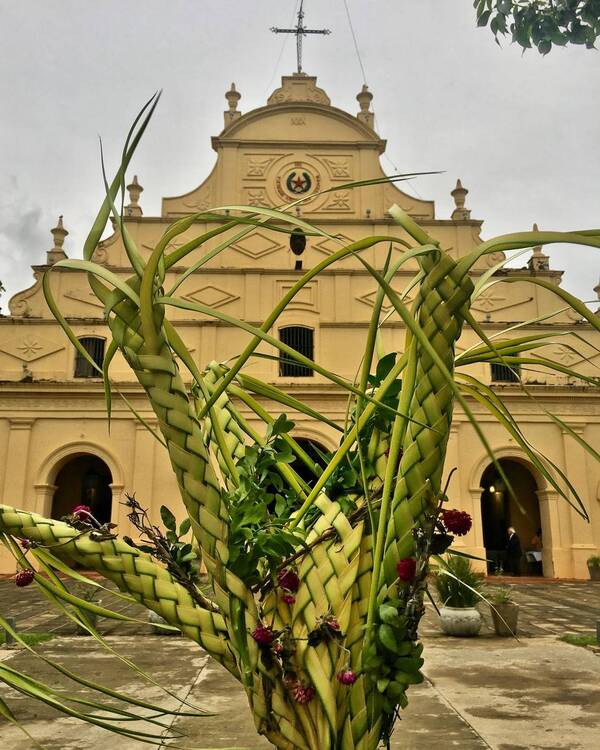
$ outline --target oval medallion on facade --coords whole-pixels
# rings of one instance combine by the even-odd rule
[[[293,170],[288,175],[286,179],[286,188],[290,193],[298,195],[307,193],[311,190],[313,182],[309,172],[302,170]]]

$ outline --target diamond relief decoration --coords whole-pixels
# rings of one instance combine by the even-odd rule
[[[326,238],[318,242],[313,245],[314,249],[323,254],[329,256],[347,244],[354,242],[351,238],[342,235],[338,235],[338,243],[330,238]]]
[[[184,295],[185,298],[213,308],[219,308],[236,300],[240,297],[230,293],[213,285],[206,285]]]
[[[492,289],[488,289],[480,295],[472,305],[471,309],[479,312],[486,313],[503,310],[521,305],[531,301],[531,297],[510,300],[505,296],[498,294]]]
[[[15,336],[0,342],[0,351],[24,362],[32,362],[64,349],[64,346],[55,343],[39,337],[33,334],[28,334],[24,336]]]
[[[259,259],[275,252],[283,248],[282,245],[274,241],[269,237],[259,232],[255,232],[254,234],[238,243],[232,245],[233,249],[253,259]]]
[[[576,363],[583,361],[584,357],[578,354],[571,349],[565,346],[560,346],[552,351],[552,356],[567,367],[572,367]]]
[[[378,290],[374,290],[369,293],[355,298],[357,300],[367,305],[372,308],[374,306],[376,297]],[[393,305],[385,296],[381,307],[381,311],[386,314],[395,308]],[[402,293],[396,290],[396,292],[404,304],[408,304],[412,301],[412,297],[402,297]]]

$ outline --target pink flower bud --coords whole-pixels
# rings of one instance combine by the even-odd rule
[[[347,685],[351,685],[355,683],[357,679],[357,675],[351,670],[347,669],[340,672],[337,676],[338,681],[342,684]]]
[[[292,569],[285,569],[280,571],[277,577],[278,583],[281,588],[290,592],[296,592],[298,589],[300,584],[300,580],[296,572]]]
[[[256,642],[260,645],[270,645],[273,641],[275,636],[271,628],[260,625],[253,630],[251,635]]]
[[[33,570],[29,569],[25,569],[17,573],[15,577],[15,583],[17,587],[25,587],[29,585],[33,582],[35,575]]]
[[[398,577],[401,581],[406,582],[412,581],[414,579],[416,572],[416,560],[412,558],[406,558],[399,561],[396,567]]]
[[[464,536],[469,532],[472,526],[472,519],[468,512],[452,509],[442,510],[441,514],[444,527],[450,532],[459,536]]]
[[[90,506],[81,504],[74,507],[72,511],[72,515],[83,518],[91,514],[91,510]]]

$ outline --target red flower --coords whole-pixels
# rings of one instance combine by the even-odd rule
[[[296,592],[298,589],[300,584],[300,580],[296,572],[292,569],[285,569],[280,571],[277,578],[279,586],[283,589],[292,592]]]
[[[273,641],[275,636],[271,628],[260,625],[253,630],[251,635],[256,642],[260,645],[270,645]]]
[[[283,651],[283,646],[281,642],[278,641],[273,644],[272,648],[273,652],[277,655],[280,655]]]
[[[72,511],[72,515],[85,518],[87,516],[91,514],[91,507],[81,504],[74,507]]]
[[[293,697],[296,702],[302,705],[306,705],[312,700],[316,693],[316,689],[312,686],[305,686],[299,681],[293,686],[292,693]]]
[[[340,672],[337,676],[338,681],[342,684],[347,685],[351,685],[355,683],[357,679],[357,675],[351,670],[347,669]]]
[[[26,539],[23,539],[19,540],[20,545],[24,550],[28,550],[32,547],[32,542],[28,539],[24,538]]]
[[[472,526],[472,520],[470,515],[466,512],[454,509],[442,510],[442,520],[445,527],[448,531],[459,536],[466,535],[470,530]]]
[[[330,628],[335,631],[340,631],[340,626],[336,618],[331,617],[326,620],[326,625]]]
[[[21,587],[25,587],[29,585],[33,582],[35,574],[33,570],[29,569],[25,569],[17,573],[15,577],[15,582],[16,586]]]
[[[396,566],[397,574],[400,580],[406,582],[412,581],[414,579],[416,572],[416,560],[412,558],[406,558],[399,561]]]
[[[291,594],[287,593],[282,596],[282,600],[285,604],[292,605],[294,604],[296,600],[295,597]]]

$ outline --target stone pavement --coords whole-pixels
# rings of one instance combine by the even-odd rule
[[[433,608],[429,608],[422,630],[425,647],[425,683],[410,690],[410,702],[392,742],[394,750],[436,750],[442,748],[513,750],[598,750],[600,729],[600,655],[558,641],[557,636],[567,632],[593,632],[600,613],[600,585],[585,582],[553,584],[541,582],[515,584],[515,599],[520,603],[523,623],[520,640],[495,638],[486,626],[479,639],[449,639],[440,633]],[[143,668],[172,693],[204,709],[216,712],[216,716],[175,719],[173,726],[188,733],[184,746],[200,749],[237,748],[260,750],[271,746],[256,736],[245,698],[237,683],[192,643],[177,637],[148,635],[145,627],[101,621],[100,630],[108,635],[109,644]],[[91,638],[70,635],[73,626],[40,611],[34,587],[18,590],[10,581],[1,581],[0,586],[3,613],[11,609],[22,630],[53,631],[61,636],[40,647],[44,654],[60,660],[62,664],[95,680],[161,705],[176,707],[182,704],[100,649]],[[57,715],[48,707],[34,703],[3,689],[2,694],[34,735],[50,750],[113,750],[117,742],[120,750],[140,750],[144,746],[136,740],[120,739],[98,728],[80,725],[77,721]],[[9,656],[8,664],[24,670],[55,686],[66,685],[62,677],[27,653],[0,651],[0,659]],[[0,723],[0,743],[11,750],[29,750],[31,743],[13,728]],[[167,740],[162,747],[175,746]]]

